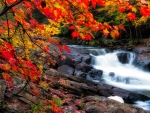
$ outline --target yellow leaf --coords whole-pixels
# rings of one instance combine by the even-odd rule
[[[136,14],[137,10],[135,7],[134,7],[132,7],[132,12],[135,12]]]
[[[62,8],[61,7],[58,2],[54,4],[54,7],[58,8]]]

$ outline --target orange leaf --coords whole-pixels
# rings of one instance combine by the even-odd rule
[[[103,32],[104,36],[108,36],[109,32],[108,29],[104,29]]]
[[[10,70],[10,66],[7,64],[0,64],[0,69],[2,69],[6,71],[9,71]]]
[[[2,75],[5,81],[9,83],[12,83],[13,81],[11,76],[7,73],[2,73]]]
[[[120,35],[118,30],[114,30],[115,36],[116,37],[118,37]]]
[[[112,32],[111,30],[110,35],[112,38],[115,38],[115,34],[113,30]]]

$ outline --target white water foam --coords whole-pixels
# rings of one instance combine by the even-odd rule
[[[117,53],[123,52],[125,51],[115,51],[113,52],[104,54],[100,54],[97,56],[91,55],[93,56],[91,64],[92,64],[94,68],[98,69],[103,70],[103,73],[102,78],[106,84],[107,84],[118,87],[131,91],[137,92],[142,94],[146,94],[145,93],[145,92],[149,92],[146,96],[148,96],[150,97],[150,73],[148,72],[146,72],[139,68],[134,66],[133,63],[133,62],[135,59],[135,54],[131,53],[128,54],[130,54],[129,63],[125,64],[120,63],[117,57]],[[146,102],[138,101],[135,104],[135,106],[141,107],[146,110],[150,110],[150,101],[144,101]],[[111,77],[110,73],[114,73]],[[100,51],[102,50],[98,50]],[[102,51],[104,51],[103,49]],[[102,52],[98,52],[100,53]],[[144,93],[142,93],[143,91]]]
[[[150,90],[150,73],[144,71],[134,66],[132,63],[134,59],[135,58],[133,53],[130,53],[130,62],[128,64],[124,64],[120,63],[117,57],[117,53],[121,51],[116,51],[112,53],[106,53],[105,55],[93,56],[92,63],[93,67],[97,69],[103,70],[103,78],[107,84],[108,84],[119,87],[130,90]],[[109,73],[110,73],[113,72],[114,74],[113,78]]]

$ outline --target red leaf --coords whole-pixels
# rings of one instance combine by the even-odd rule
[[[95,9],[96,7],[96,1],[94,0],[90,1],[92,2],[92,5]]]
[[[144,17],[149,16],[150,16],[150,10],[147,6],[143,6],[140,8],[140,12]]]
[[[98,25],[99,30],[103,30],[104,28],[104,27],[100,22]]]
[[[118,27],[117,26],[113,26],[114,29],[117,30],[118,30]]]
[[[8,60],[9,59],[14,57],[12,53],[7,51],[3,51],[2,53],[2,57]]]
[[[51,19],[54,19],[55,17],[53,10],[51,10],[47,8],[43,8],[42,10],[45,15],[46,16]]]
[[[67,47],[69,46],[63,45],[64,50],[68,52],[69,54],[71,52],[69,48]]]
[[[12,68],[14,71],[18,71],[19,69],[17,66],[12,64]]]
[[[75,26],[70,26],[69,28],[70,30],[74,30],[75,28]]]
[[[97,3],[102,6],[105,6],[105,1],[99,0],[97,0]]]
[[[33,70],[36,70],[36,66],[30,61],[26,61],[23,63],[25,63],[27,67]]]
[[[16,2],[16,0],[7,0],[5,1],[9,4],[12,4]]]
[[[45,29],[44,25],[40,24],[40,26],[39,26],[41,30],[45,30]]]
[[[23,4],[25,8],[34,8],[32,4],[31,6],[31,3],[27,1],[23,1],[25,2]]]
[[[126,11],[125,10],[125,8],[121,6],[120,8],[119,6],[119,11],[122,12]]]
[[[31,27],[34,28],[38,26],[38,22],[34,20],[30,20]]]
[[[16,59],[12,58],[9,58],[8,61],[11,65],[14,65],[16,63]]]
[[[91,35],[87,34],[85,35],[85,39],[91,41],[92,39]]]
[[[75,31],[71,34],[73,38],[81,36],[80,35],[78,31],[77,31]]]
[[[123,25],[119,25],[119,28],[125,31],[126,32],[127,32],[124,27]]]
[[[4,42],[4,45],[8,48],[6,49],[13,50],[14,50],[13,46],[9,43],[8,42]]]
[[[44,46],[44,48],[43,48],[45,52],[49,53],[49,49],[48,46]]]
[[[136,17],[135,13],[131,13],[131,12],[127,14],[127,18],[128,17],[130,21],[132,21],[136,19]]]

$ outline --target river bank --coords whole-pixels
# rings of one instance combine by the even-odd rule
[[[124,104],[108,98],[106,97],[113,96],[118,96],[122,97],[125,102],[126,103],[132,103],[136,100],[142,100],[144,101],[149,99],[149,98],[143,95],[134,93],[109,85],[108,85],[101,83],[97,83],[90,80],[86,80],[87,72],[91,76],[95,77],[95,75],[101,77],[102,72],[103,71],[94,69],[90,64],[91,60],[91,56],[90,56],[88,51],[84,49],[76,49],[71,48],[71,53],[67,53],[66,51],[63,51],[62,56],[66,56],[62,58],[58,58],[57,63],[56,70],[52,69],[51,67],[47,66],[44,67],[44,71],[42,75],[42,81],[48,83],[47,89],[43,89],[45,88],[39,86],[39,89],[43,92],[39,95],[35,95],[37,96],[32,95],[32,90],[34,90],[29,87],[33,85],[32,83],[27,84],[27,87],[23,90],[17,94],[18,90],[7,94],[5,93],[6,87],[2,87],[4,88],[1,94],[6,103],[3,105],[7,104],[7,108],[2,109],[2,112],[7,113],[16,112],[27,113],[31,112],[38,113],[52,113],[54,112],[50,109],[51,105],[52,104],[48,103],[44,104],[44,100],[52,100],[53,97],[58,98],[61,100],[61,104],[60,108],[67,113],[123,113],[128,113],[126,112],[135,113],[148,113],[148,111],[146,111],[141,108],[140,108],[127,104]],[[38,106],[41,101],[43,103],[41,109],[36,110],[31,107],[33,104]],[[14,80],[18,82],[16,82],[16,86],[20,85],[21,84],[23,80],[15,76]],[[6,86],[4,82],[4,80],[1,85]]]

